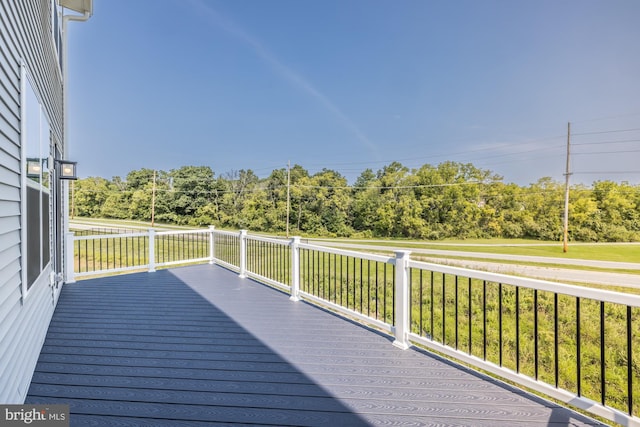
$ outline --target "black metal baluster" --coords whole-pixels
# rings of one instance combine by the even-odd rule
[[[74,246],[77,247],[76,254],[77,252],[77,260],[79,272],[82,272],[81,261],[81,247],[80,243],[82,243],[78,240],[74,241]],[[85,252],[85,272],[86,270],[86,265],[88,258],[87,254]]]
[[[367,262],[367,316],[370,316],[371,294],[371,279],[370,264],[371,260],[368,259]]]
[[[318,262],[319,251],[314,251],[313,256],[313,266],[314,288],[314,295],[318,296],[319,298],[320,292],[320,285],[319,287],[320,278],[319,276],[320,272]]]
[[[483,337],[483,360],[486,360],[487,348],[487,313],[486,309],[487,291],[487,284],[485,280],[483,280]]]
[[[334,275],[334,288],[333,297],[332,299],[331,284],[331,255],[329,252],[328,261],[328,290],[329,296],[328,300],[331,301],[335,302],[336,301],[335,282],[335,272]],[[335,254],[333,254],[334,256],[334,264],[335,262]]]
[[[558,307],[558,294],[554,292],[554,369],[555,387],[558,388],[559,382],[559,327],[559,321],[558,316],[559,312]]]
[[[383,288],[383,318],[386,323],[387,316],[386,318],[387,309],[387,305],[386,303],[387,297],[386,299],[387,294],[386,290],[387,288],[386,283],[387,285],[387,265],[388,264],[384,263],[383,272],[384,277]]]
[[[628,408],[628,413],[630,416],[634,416],[633,409],[633,356],[632,341],[633,337],[632,330],[632,306],[627,306],[627,365]]]
[[[499,366],[503,367],[503,287],[502,282],[498,284],[499,300],[498,302],[499,304],[498,314],[499,320]]]
[[[342,283],[343,273],[343,257],[344,256],[340,255],[340,264],[339,262],[340,270],[339,276],[340,294],[340,305],[343,306],[343,287]]]
[[[516,338],[515,336],[516,342],[516,372],[520,373],[520,318],[519,313],[520,315],[519,292],[519,286],[516,286],[515,293],[516,291],[516,309],[515,313],[516,319]]]
[[[396,266],[395,263],[392,267],[392,302],[391,311],[392,325],[395,326],[395,313],[396,287]]]
[[[435,307],[434,300],[434,273],[432,270],[430,273],[430,333],[431,339],[435,341],[434,318],[434,311]]]
[[[363,260],[364,259],[360,258],[360,307],[359,312],[364,313],[363,306]]]
[[[538,329],[538,290],[534,288],[534,349],[534,361],[535,379],[538,380],[539,372],[539,352]]]
[[[409,328],[411,331],[411,329],[413,322],[413,309],[412,311],[413,305],[413,285],[412,287],[413,279],[413,268],[409,268],[408,287],[408,293],[409,293],[408,297],[409,301],[408,300],[409,312]]]
[[[445,325],[446,311],[446,278],[445,273],[442,273],[442,344],[446,346],[446,335],[445,331],[446,327]]]
[[[316,260],[316,267],[318,271],[317,274],[318,278],[317,283],[318,281],[317,288],[317,296],[320,297],[321,295],[321,285],[322,281],[321,279],[323,275],[324,275],[320,265],[320,251],[317,251]]]
[[[313,250],[312,254],[312,258],[311,256],[312,262],[312,278],[313,282],[312,293],[317,296],[318,296],[318,285],[316,277],[317,277],[317,265],[316,258],[317,260],[318,251]]]
[[[472,353],[472,279],[470,276],[468,279],[468,351],[471,356]]]
[[[601,386],[601,402],[603,406],[605,405],[606,389],[606,379],[605,346],[605,305],[604,301],[600,301],[600,360],[601,364],[600,368]]]
[[[458,307],[458,299],[459,295],[458,294],[458,277],[459,276],[455,275],[455,327],[455,348],[458,349],[459,345],[459,328]]]
[[[311,267],[311,263],[309,261],[309,256],[311,251],[312,250],[308,249],[305,251],[307,255],[307,280],[305,281],[309,282],[310,279],[311,281],[310,271]],[[313,282],[307,287],[307,291],[312,292],[313,292]]]
[[[278,249],[278,281],[286,284],[286,280],[284,276],[283,277],[284,267],[284,246],[279,244]]]
[[[581,338],[580,315],[580,297],[576,297],[576,360],[577,368],[576,366],[577,378],[577,395],[581,397]]]
[[[421,337],[423,334],[424,329],[423,322],[423,308],[424,304],[423,297],[423,276],[424,270],[420,270],[419,285],[419,296],[420,300],[419,309],[420,323],[419,321],[420,332]]]
[[[379,265],[380,264],[376,263],[375,282],[375,303],[376,319],[380,320],[379,319],[379,304],[378,306],[379,298],[379,282],[378,277],[379,269]]]
[[[349,296],[350,292],[349,283],[349,258],[347,255],[346,260],[346,289],[347,293],[346,298],[346,307],[349,308]]]

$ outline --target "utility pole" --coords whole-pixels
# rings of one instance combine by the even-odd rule
[[[289,159],[287,166],[287,202],[286,223],[286,237],[289,238],[289,228],[290,206],[290,161]]]
[[[569,206],[569,181],[571,173],[570,172],[570,141],[571,129],[570,122],[568,122],[567,129],[567,138],[566,159],[565,188],[564,218],[563,237],[563,252],[568,252],[568,228]]]
[[[152,197],[152,202],[151,223],[151,227],[155,226],[154,225],[155,217],[155,205],[156,185],[156,170],[154,170],[153,172],[153,176]]]

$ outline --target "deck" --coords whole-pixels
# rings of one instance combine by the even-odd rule
[[[29,391],[26,403],[71,404],[71,426],[111,425],[126,426],[296,425],[315,426],[401,425],[539,426],[599,425],[596,421],[415,348],[403,351],[391,345],[391,338],[303,302],[291,302],[287,295],[217,266],[204,265],[89,280],[64,286]]]

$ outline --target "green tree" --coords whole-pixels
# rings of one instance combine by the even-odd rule
[[[301,231],[317,235],[325,235],[348,236],[351,232],[349,212],[351,199],[346,179],[336,171],[324,169],[310,177],[302,177],[296,184],[296,189],[301,191],[297,195],[301,204],[299,222]]]
[[[601,237],[608,241],[626,241],[633,238],[634,232],[638,230],[638,226],[640,215],[640,211],[633,197],[633,188],[627,184],[621,185],[611,181],[599,181],[593,184],[593,196],[597,206],[602,226]]]
[[[259,179],[252,170],[241,170],[239,171],[229,171],[219,178],[217,184],[217,191],[222,195],[219,199],[219,209],[221,222],[224,226],[242,228],[247,228],[247,221],[242,215],[244,204],[249,194],[256,189]]]
[[[562,238],[563,228],[564,206],[564,185],[554,181],[549,177],[540,178],[535,184],[530,185],[525,191],[526,196],[523,201],[525,214],[522,217],[524,232],[524,237],[545,240],[553,240],[558,241]]]
[[[193,223],[194,218],[199,210],[213,201],[215,184],[214,173],[210,167],[206,166],[184,166],[178,169],[171,170],[167,177],[167,186],[163,195],[166,200],[167,213],[171,212],[175,222],[186,224]],[[195,220],[196,224],[202,221]]]
[[[89,217],[99,217],[101,213],[101,209],[110,194],[110,190],[109,181],[103,178],[97,177],[90,177],[76,181],[74,184],[73,199],[74,215]]]
[[[379,182],[371,169],[365,169],[356,180],[353,189],[352,218],[353,228],[357,231],[362,233],[366,236],[372,236],[378,219],[377,213],[379,198]]]
[[[291,167],[289,225],[291,233],[343,236],[351,235],[439,239],[444,238],[500,237],[557,240],[561,238],[564,209],[564,185],[545,177],[526,187],[504,183],[502,177],[467,163],[443,162],[435,166],[426,164],[412,171],[398,162],[392,162],[376,172],[366,168],[358,177],[353,187],[349,187],[346,178],[336,171],[325,169],[313,175],[299,165]],[[283,232],[287,227],[287,169],[274,169],[268,178],[260,179],[250,170],[230,171],[216,178],[208,166],[185,166],[168,172],[144,168],[129,172],[125,180],[114,176],[111,181],[96,177],[77,180],[73,195],[74,215],[149,220],[154,213],[157,221],[200,226],[212,224],[223,227],[250,229],[254,231]],[[591,186],[575,185],[570,190],[569,234],[572,240],[591,241],[640,241],[640,186],[599,180]]]

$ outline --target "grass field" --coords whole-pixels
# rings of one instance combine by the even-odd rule
[[[92,218],[75,218],[70,220],[70,229],[92,228],[90,227],[99,228],[107,228],[111,227],[116,228],[131,228],[145,230],[151,228],[151,224],[149,222],[128,220],[104,219]],[[165,224],[155,223],[154,228],[161,230],[180,230],[193,229],[196,227],[182,226],[171,224]]]
[[[365,245],[370,244],[378,246],[400,247],[410,249],[428,249],[446,251],[456,251],[530,256],[549,257],[563,259],[578,259],[604,261],[627,262],[640,263],[640,243],[578,243],[570,244],[568,252],[564,254],[561,242],[545,242],[517,239],[512,241],[503,239],[492,239],[472,241],[442,241],[436,242],[426,241],[422,242],[399,240],[357,240],[339,239],[331,240],[317,239],[328,242],[332,241],[354,243]]]
[[[577,259],[607,261],[640,263],[640,243],[592,243],[570,242],[568,252],[564,254],[561,242],[520,239],[479,239],[457,240],[449,239],[438,241],[422,241],[395,239],[327,239],[317,238],[312,240],[344,242],[362,244],[372,244],[378,246],[401,247],[409,249],[429,249],[451,251],[532,256],[551,257],[562,259]],[[151,227],[150,222],[124,220],[89,218],[76,218],[71,221],[71,229],[74,223],[83,226],[94,226],[98,228],[107,226],[120,227],[131,227],[145,230]],[[194,229],[194,227],[155,223],[154,228],[166,230],[177,230]]]

